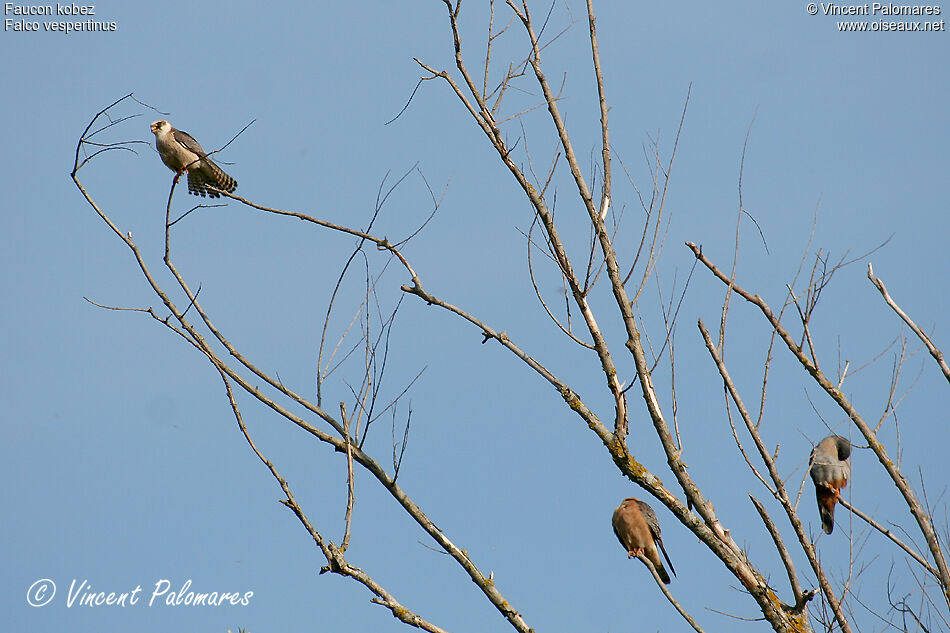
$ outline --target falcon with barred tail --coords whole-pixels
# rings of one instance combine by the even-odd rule
[[[214,163],[196,140],[186,132],[175,129],[167,120],[158,120],[151,124],[151,131],[156,135],[156,147],[164,164],[177,174],[176,182],[183,172],[188,172],[188,189],[190,194],[216,198],[221,196],[209,186],[231,193],[237,188],[237,182]]]

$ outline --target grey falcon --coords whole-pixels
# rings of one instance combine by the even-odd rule
[[[840,490],[848,485],[851,475],[850,455],[852,447],[848,439],[838,435],[831,435],[820,441],[813,449],[809,459],[811,477],[815,486],[817,500],[823,531],[827,534],[832,534],[834,526],[834,512],[835,506],[840,497]]]
[[[151,131],[156,135],[156,147],[164,164],[177,174],[176,182],[183,172],[188,172],[188,189],[190,194],[216,198],[221,195],[209,188],[209,185],[230,193],[236,189],[237,182],[214,163],[196,140],[186,132],[176,129],[167,120],[157,120],[151,124]]]

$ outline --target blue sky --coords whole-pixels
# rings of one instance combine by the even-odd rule
[[[404,630],[360,585],[317,570],[326,562],[280,499],[280,490],[238,433],[217,374],[191,347],[141,313],[102,311],[84,300],[125,307],[158,307],[127,249],[86,205],[68,176],[79,135],[95,112],[128,92],[167,115],[130,103],[110,140],[147,140],[131,152],[109,152],[79,172],[84,184],[122,231],[131,233],[163,285],[174,281],[161,265],[164,212],[171,175],[152,148],[149,122],[164,117],[212,149],[255,120],[220,158],[248,199],[353,226],[366,225],[381,184],[413,171],[388,200],[375,231],[392,239],[409,234],[432,210],[426,181],[444,201],[432,222],[405,250],[429,291],[475,314],[511,337],[568,382],[604,420],[612,412],[595,359],[564,339],[541,311],[526,274],[524,237],[532,216],[512,179],[445,84],[426,81],[397,121],[421,74],[413,56],[441,69],[454,64],[444,4],[433,0],[409,3],[320,3],[266,8],[259,3],[95,4],[96,20],[117,23],[111,33],[0,33],[5,138],[0,153],[5,190],[0,267],[5,309],[0,313],[4,442],[0,443],[4,547],[0,549],[0,621],[8,631],[331,631]],[[805,3],[612,3],[596,6],[614,148],[640,187],[649,182],[642,149],[656,136],[668,156],[688,91],[690,97],[666,209],[673,213],[657,269],[664,293],[682,285],[693,263],[686,240],[727,268],[732,258],[740,156],[749,125],[742,200],[763,231],[768,249],[748,221],[742,225],[738,281],[778,306],[817,221],[810,257],[820,248],[834,261],[887,244],[869,258],[895,298],[946,351],[948,197],[949,93],[947,33],[838,33],[834,17],[808,15]],[[627,560],[610,530],[609,515],[622,498],[642,494],[618,474],[602,445],[539,376],[460,319],[406,296],[394,327],[384,394],[394,395],[424,368],[398,415],[412,405],[412,430],[399,481],[452,540],[468,552],[536,631],[686,631],[638,562]],[[225,334],[261,366],[304,394],[312,394],[322,316],[352,239],[232,204],[192,213],[173,233],[175,260]],[[678,414],[691,473],[714,503],[723,521],[787,599],[783,573],[747,495],[768,501],[735,452],[722,403],[721,385],[694,324],[716,328],[723,289],[697,268],[681,310],[676,337]],[[503,630],[506,625],[465,576],[368,476],[360,475],[350,558],[411,608],[450,631]],[[904,367],[899,439],[887,421],[881,436],[919,490],[922,474],[941,529],[946,531],[946,380],[920,351]],[[342,458],[241,395],[245,418],[258,444],[290,483],[314,524],[336,543],[342,533],[346,479]],[[825,367],[864,365],[901,334],[900,323],[866,279],[866,258],[840,271],[828,289],[812,324]],[[763,428],[767,444],[782,446],[779,468],[797,491],[811,445],[832,429],[849,436],[845,419],[783,350],[777,350]],[[561,104],[584,167],[598,161],[599,130],[583,4],[556,5],[550,33],[580,20],[543,53],[547,74],[565,90]],[[707,631],[736,630],[736,622],[708,609],[754,618],[754,605],[691,534],[657,508],[677,576],[671,588]],[[67,607],[64,596],[73,579],[103,591],[149,590],[162,578],[203,591],[255,592],[248,607]],[[727,358],[748,402],[756,402],[769,332],[752,308],[733,301]],[[856,450],[851,500],[880,521],[912,525],[868,450]],[[871,421],[884,406],[895,350],[893,346],[873,365],[845,382],[845,392]],[[854,582],[874,602],[893,561],[906,574],[902,560],[873,533],[859,552],[870,564]],[[629,440],[634,456],[674,485],[640,401],[636,401]],[[480,72],[488,13],[473,0],[461,12],[469,63]],[[847,574],[847,516],[818,543],[837,580]],[[533,158],[544,169],[554,144],[543,108],[524,116]],[[562,177],[557,211],[575,248],[586,240],[581,208]],[[604,287],[598,305],[625,378],[633,371]],[[626,205],[627,246],[638,225],[635,194],[616,164],[615,208]],[[27,606],[26,589],[42,577],[56,581],[58,596],[44,609]],[[383,417],[366,445],[384,464],[391,449],[390,421]],[[648,334],[662,336],[653,282],[640,307]],[[385,306],[398,300],[405,276],[392,265],[380,285]],[[351,277],[335,327],[340,331],[358,302],[359,280]],[[343,369],[327,385],[329,409],[350,398]],[[526,47],[515,24],[496,52],[524,57]],[[809,482],[800,507],[813,532],[820,530]],[[537,103],[536,94],[514,94],[509,114]],[[557,277],[542,271],[541,291],[557,296]],[[180,187],[172,207],[182,213],[195,203]],[[661,362],[656,383],[668,395],[669,365]],[[872,627],[873,617],[856,607],[856,621]],[[505,130],[513,143],[522,129],[512,122]],[[511,15],[499,5],[496,24]]]

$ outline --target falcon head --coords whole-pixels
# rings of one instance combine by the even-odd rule
[[[150,128],[152,133],[153,133],[157,136],[167,134],[172,128],[171,124],[166,120],[157,120],[151,124]]]

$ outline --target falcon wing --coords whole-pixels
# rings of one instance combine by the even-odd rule
[[[647,503],[637,500],[636,501],[647,524],[651,534],[655,542],[658,546],[671,570],[674,576],[676,575],[675,569],[670,560],[662,541],[658,519],[653,509]]]
[[[173,132],[174,140],[184,148],[194,153],[200,157],[198,158],[205,158],[207,154],[196,140],[186,132],[174,128]]]
[[[829,436],[817,444],[813,450],[809,458],[811,476],[816,485],[825,484],[840,488],[846,486],[850,476],[850,464],[849,460],[851,449],[850,442],[845,438],[838,436]]]
[[[646,503],[637,499],[636,501],[654,539],[660,538],[660,529],[657,517],[652,508]]]

